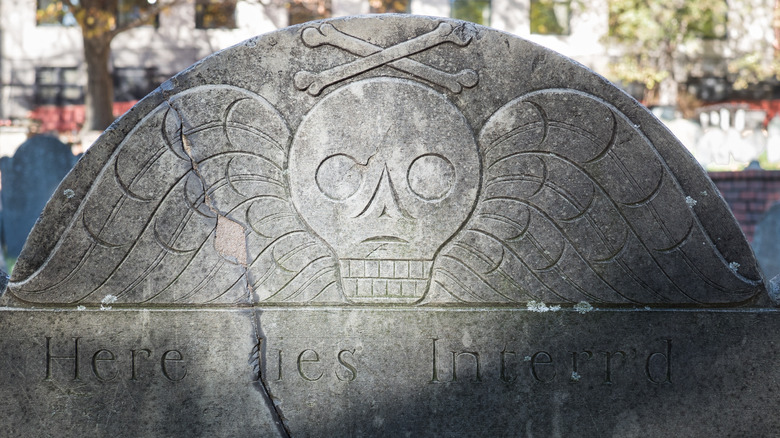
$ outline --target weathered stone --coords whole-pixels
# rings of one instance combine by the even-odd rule
[[[0,394],[0,404],[21,435],[58,422],[34,414],[46,411],[79,418],[60,435],[126,433],[131,435],[328,436],[426,435],[633,436],[760,434],[780,426],[774,416],[756,414],[777,402],[770,343],[779,323],[752,253],[731,213],[706,174],[658,120],[627,95],[583,67],[514,36],[459,21],[405,16],[376,16],[310,23],[261,36],[208,58],[165,83],[108,130],[58,188],[74,196],[52,198],[17,262],[0,316],[10,335],[1,339],[11,358],[0,369],[16,382]],[[98,406],[118,402],[115,415],[101,414]]]
[[[69,147],[54,137],[42,135],[30,138],[19,147],[13,157],[0,159],[0,172],[2,176],[2,189],[0,193],[3,208],[2,223],[3,242],[7,255],[14,257],[19,255],[29,233],[58,184],[78,160],[71,152]]]
[[[6,329],[0,340],[5,363],[0,368],[3,436],[31,436],[74,437],[95,436],[267,436],[277,431],[271,413],[256,386],[252,354],[257,339],[247,330],[254,316],[250,312],[146,310],[142,311],[69,311],[65,312],[5,310],[0,313],[0,323]]]

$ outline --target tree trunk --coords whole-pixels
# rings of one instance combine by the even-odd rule
[[[110,46],[111,40],[104,37],[96,37],[90,38],[84,36],[84,49],[88,80],[85,101],[86,118],[82,131],[103,131],[114,121],[113,110],[113,103],[114,97],[112,77],[109,70]]]
[[[676,107],[678,97],[679,83],[676,65],[676,45],[667,42],[660,59],[660,64],[661,70],[668,72],[668,76],[662,80],[658,85],[658,105]]]
[[[659,83],[658,100],[658,105],[676,107],[678,103],[678,94],[679,84],[671,75]]]
[[[774,50],[775,60],[780,59],[780,0],[776,0],[773,11],[773,29],[775,38],[773,46]]]

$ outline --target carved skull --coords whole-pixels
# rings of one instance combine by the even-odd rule
[[[356,301],[383,302],[411,302],[419,300],[426,291],[433,259],[437,251],[463,224],[472,212],[479,188],[480,174],[480,159],[473,134],[464,117],[455,106],[434,90],[410,81],[384,78],[357,82],[333,92],[312,108],[300,124],[290,150],[288,170],[293,202],[306,224],[332,247],[340,261],[340,272],[346,296]]]

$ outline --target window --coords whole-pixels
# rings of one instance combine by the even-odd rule
[[[486,26],[490,26],[490,17],[491,9],[490,0],[451,0],[451,17],[462,20],[469,21]]]
[[[36,21],[37,25],[57,25],[74,26],[77,24],[74,16],[62,2],[58,0],[37,0]]]
[[[157,68],[153,67],[148,68],[138,67],[130,67],[128,68],[114,68],[113,74],[114,84],[114,100],[120,102],[139,100],[144,97],[156,88],[162,82],[158,80]]]
[[[733,93],[733,89],[730,82],[724,77],[704,77],[700,78],[690,77],[686,85],[688,93],[705,102],[716,102],[725,100],[729,98],[734,98]]]
[[[236,28],[235,14],[236,10],[236,0],[221,1],[213,0],[196,0],[196,15],[195,19],[196,23],[196,28],[201,29],[214,29],[225,28],[229,29]]]
[[[148,0],[121,0],[117,1],[116,20],[118,26],[122,26],[135,20],[140,18],[141,14],[148,10],[156,2]],[[152,16],[143,24],[158,27],[158,16]]]
[[[410,0],[369,0],[370,13],[410,13]]]
[[[38,25],[56,25],[75,26],[77,23],[73,14],[61,0],[37,0],[36,20]],[[151,7],[155,0],[120,0],[115,2],[106,2],[106,11],[116,16],[116,24],[121,26],[131,22],[139,18],[142,13]],[[144,24],[157,26],[157,16],[151,18]],[[79,1],[73,1],[77,5]]]
[[[530,14],[531,34],[552,35],[570,35],[570,25],[571,5],[570,0],[531,0]]]
[[[292,0],[287,4],[288,8],[288,25],[292,25],[330,17],[332,11],[331,0]]]
[[[36,70],[35,93],[35,103],[38,105],[55,105],[59,106],[71,104],[79,104],[83,103],[83,89],[79,82],[79,77],[78,68],[74,67],[38,67]]]

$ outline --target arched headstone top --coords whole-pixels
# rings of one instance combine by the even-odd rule
[[[400,306],[405,305],[513,306],[531,302],[669,306],[736,305],[744,303],[766,291],[752,252],[731,213],[706,174],[664,126],[632,98],[581,65],[517,37],[462,21],[402,15],[355,17],[308,23],[260,36],[210,56],[162,85],[108,129],[64,181],[55,195],[32,233],[11,278],[10,293],[23,302],[43,304],[98,304],[107,299],[119,306],[299,305],[304,304]]]

